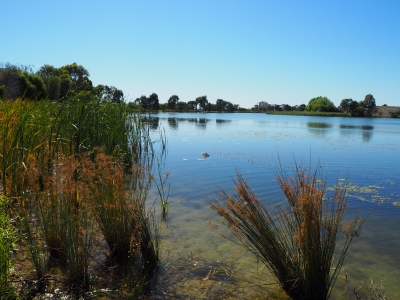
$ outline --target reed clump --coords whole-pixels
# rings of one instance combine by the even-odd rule
[[[61,103],[42,100],[38,102],[19,99],[14,101],[0,101],[0,194],[13,200],[9,203],[19,215],[20,246],[30,254],[30,261],[39,286],[36,292],[42,293],[48,279],[56,275],[58,280],[77,290],[87,289],[93,282],[90,272],[94,272],[99,262],[94,253],[98,253],[100,248],[108,247],[110,258],[118,258],[116,264],[131,265],[130,272],[136,273],[134,285],[144,287],[148,285],[158,266],[159,238],[158,227],[153,206],[148,206],[148,192],[153,181],[152,162],[155,156],[154,142],[150,137],[148,127],[138,116],[130,115],[125,104],[102,104],[98,98],[92,96],[84,98],[76,97],[70,98]],[[137,289],[137,293],[144,293],[144,289]]]
[[[345,200],[345,186],[337,186],[330,198],[326,198],[325,189],[326,181],[322,180],[319,167],[313,172],[296,167],[294,176],[287,175],[282,168],[279,169],[277,179],[287,200],[285,205],[277,205],[271,208],[265,208],[238,171],[235,186],[235,192],[231,194],[221,190],[216,200],[211,206],[222,217],[221,222],[237,235],[238,243],[244,246],[261,260],[285,292],[293,299],[328,299],[343,263],[348,249],[354,237],[359,236],[363,220],[357,217],[352,221],[342,225],[343,217],[347,204]],[[338,235],[341,230],[344,234],[344,242],[340,247],[337,245]],[[339,252],[335,257],[335,250]]]

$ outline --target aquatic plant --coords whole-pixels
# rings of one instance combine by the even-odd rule
[[[162,219],[165,220],[167,216],[170,205],[168,201],[169,197],[170,188],[170,184],[168,187],[168,191],[164,191],[164,186],[165,186],[169,176],[169,172],[168,174],[167,172],[163,179],[161,174],[160,167],[160,163],[158,163],[158,181],[154,179],[156,186],[158,194],[159,200],[160,198],[161,209]]]
[[[319,167],[312,173],[309,169],[305,171],[296,165],[294,176],[288,176],[281,167],[278,172],[277,179],[287,200],[287,205],[277,205],[271,208],[265,208],[238,171],[235,186],[235,191],[232,195],[222,190],[218,195],[215,202],[210,205],[222,217],[221,222],[237,235],[238,242],[249,250],[262,261],[285,292],[293,299],[328,299],[343,263],[348,249],[354,237],[359,236],[363,221],[358,217],[342,226],[342,221],[346,206],[345,195],[345,187],[337,186],[330,198],[326,198],[325,191],[325,181],[321,180],[321,176]],[[334,255],[337,242],[337,235],[342,230],[344,234],[344,243],[340,248],[338,256]]]
[[[10,220],[7,212],[8,202],[7,198],[0,194],[0,294],[2,299],[15,299],[16,297],[15,293],[11,284],[11,271],[12,265],[10,251],[12,247],[13,243],[15,243],[17,235],[17,231],[15,227],[10,224]]]
[[[60,103],[47,101],[36,102],[21,100],[0,102],[0,169],[1,175],[0,192],[12,197],[15,210],[19,215],[22,247],[28,250],[39,288],[51,276],[51,268],[56,267],[62,274],[62,282],[79,289],[88,287],[89,266],[92,261],[93,245],[108,245],[112,256],[119,256],[118,263],[125,264],[129,257],[134,257],[135,271],[141,280],[139,286],[147,286],[158,265],[159,238],[158,227],[153,206],[146,206],[149,189],[154,178],[151,173],[156,151],[154,146],[157,141],[151,140],[149,126],[138,116],[129,114],[125,104],[103,104],[91,94],[87,97],[76,96]],[[161,153],[166,151],[166,138],[160,134]],[[132,255],[132,248],[137,252]]]

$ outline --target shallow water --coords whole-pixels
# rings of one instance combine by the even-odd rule
[[[162,234],[163,238],[162,269],[159,284],[154,293],[175,298],[241,298],[266,298],[262,291],[269,290],[272,294],[270,299],[283,297],[273,285],[266,285],[270,280],[263,268],[250,253],[244,253],[243,249],[211,230],[209,223],[216,217],[209,204],[219,189],[229,190],[233,188],[232,179],[236,178],[236,171],[240,171],[266,206],[273,205],[285,199],[275,179],[277,167],[280,163],[290,175],[295,163],[313,167],[320,163],[330,186],[347,178],[350,183],[348,199],[349,205],[347,215],[351,217],[358,213],[368,217],[360,237],[355,239],[349,250],[344,267],[353,279],[356,287],[362,284],[364,279],[372,278],[379,286],[383,279],[385,290],[393,300],[400,297],[400,238],[399,228],[400,222],[400,162],[399,158],[400,140],[400,120],[387,119],[283,116],[259,114],[195,114],[161,113],[156,115],[152,127],[156,137],[160,128],[164,129],[168,142],[167,158],[163,162],[163,172],[169,172],[170,198],[171,207]],[[333,298],[341,299],[340,291],[344,290],[344,281],[338,280]],[[202,152],[207,152],[210,157],[203,157]]]

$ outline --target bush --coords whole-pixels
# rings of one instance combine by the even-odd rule
[[[400,116],[400,110],[398,110],[394,112],[393,111],[389,113],[390,117],[393,118],[399,118]]]

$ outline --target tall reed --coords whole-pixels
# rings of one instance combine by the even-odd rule
[[[8,201],[6,197],[0,194],[0,294],[2,299],[9,299],[16,298],[15,293],[11,284],[11,269],[12,267],[10,251],[12,246],[15,241],[17,236],[17,232],[13,225],[11,225],[7,211]]]
[[[98,153],[95,158],[96,166],[92,174],[101,174],[101,176],[96,175],[92,182],[95,182],[95,189],[91,191],[93,198],[93,211],[99,227],[108,245],[112,255],[120,260],[129,258],[131,265],[133,257],[135,257],[136,272],[140,273],[142,278],[146,279],[150,279],[152,273],[158,265],[159,238],[158,229],[158,224],[155,219],[154,208],[147,208],[146,204],[148,196],[148,192],[152,182],[153,177],[148,166],[143,166],[133,163],[129,173],[124,172],[121,159],[113,158],[102,153]]]
[[[325,196],[325,181],[321,180],[321,175],[318,168],[313,173],[309,170],[303,170],[297,165],[294,176],[288,176],[281,167],[277,179],[288,203],[284,206],[280,205],[269,208],[265,208],[238,171],[235,191],[232,195],[224,191],[220,192],[216,200],[211,206],[222,217],[221,222],[236,234],[239,243],[252,252],[263,262],[285,292],[293,299],[328,299],[338,275],[350,244],[355,236],[359,235],[363,221],[357,217],[352,221],[342,226],[342,221],[346,206],[345,195],[345,187],[338,185],[329,199]],[[337,246],[337,235],[341,229],[345,233],[344,245]],[[339,252],[338,256],[334,256],[335,248]]]
[[[26,246],[30,254],[38,279],[44,279],[48,270],[47,259],[50,258],[61,266],[69,282],[81,286],[87,283],[94,230],[100,229],[101,235],[96,235],[96,239],[104,239],[113,254],[121,253],[124,258],[134,257],[136,269],[146,286],[158,264],[158,249],[159,245],[158,224],[155,219],[153,205],[149,208],[146,203],[149,189],[153,179],[151,172],[156,151],[149,127],[138,115],[129,115],[126,104],[101,104],[98,98],[89,95],[81,96],[60,103],[45,101],[34,102],[22,100],[0,102],[0,168],[1,176],[0,191],[16,199],[18,211],[21,217],[21,231]],[[165,137],[161,136],[163,152],[167,144]],[[135,241],[136,253],[132,255],[132,241]]]

